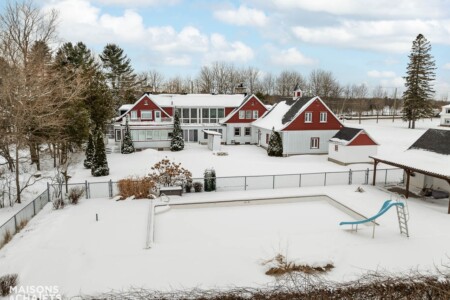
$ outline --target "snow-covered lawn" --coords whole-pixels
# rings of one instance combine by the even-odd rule
[[[82,293],[93,293],[136,286],[157,289],[200,287],[257,286],[274,280],[264,274],[266,269],[260,262],[272,258],[279,253],[286,255],[289,260],[311,264],[333,262],[335,267],[328,276],[335,280],[350,280],[367,270],[384,269],[399,271],[411,268],[430,269],[442,262],[447,262],[450,254],[450,219],[446,212],[448,200],[441,201],[436,204],[414,199],[408,200],[410,238],[400,235],[395,210],[390,211],[376,221],[380,224],[372,240],[372,227],[360,226],[358,234],[338,225],[340,221],[353,220],[348,215],[324,201],[240,206],[194,208],[174,208],[156,215],[155,224],[155,242],[152,249],[145,249],[147,220],[149,207],[149,200],[138,200],[116,201],[104,199],[90,199],[56,212],[49,206],[30,222],[28,226],[0,251],[0,276],[7,273],[19,273],[21,285],[57,285],[67,296]],[[180,198],[172,197],[172,201],[200,201],[265,198],[325,194],[367,216],[374,215],[391,195],[375,187],[364,186],[365,193],[355,193],[356,186],[335,186],[331,187],[212,193],[187,194]],[[99,214],[99,222],[95,221],[95,214]]]

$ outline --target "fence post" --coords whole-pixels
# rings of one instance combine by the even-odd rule
[[[352,183],[352,171],[350,168],[349,173],[349,183],[347,184],[351,185]]]
[[[37,215],[36,214],[36,207],[35,203],[36,205],[36,200],[37,198],[33,200],[33,205],[34,215],[33,216]],[[40,195],[39,198],[40,200]]]
[[[47,190],[48,202],[51,202],[50,193],[50,185],[47,181]]]
[[[245,176],[244,179],[244,190],[247,190],[247,176]]]
[[[299,174],[299,187],[301,187],[301,175],[303,174]]]
[[[86,199],[89,199],[89,186],[87,180],[85,180],[85,185],[86,195]]]
[[[388,169],[386,169],[385,172],[385,186],[387,183],[387,177]]]
[[[327,172],[324,172],[324,186],[326,186],[326,185],[327,180],[326,182],[327,177]]]
[[[369,176],[369,168],[366,169],[365,180],[365,184],[367,185],[368,184]]]
[[[15,214],[14,217],[15,228],[15,232],[17,232],[18,228],[17,221],[17,214]]]
[[[109,184],[109,197],[112,198],[113,196],[113,192],[112,179],[110,179]]]
[[[273,175],[273,189],[275,189],[275,175]]]

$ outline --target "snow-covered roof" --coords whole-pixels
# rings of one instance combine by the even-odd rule
[[[126,104],[122,105],[119,109],[119,111],[127,111],[133,107],[135,105],[133,104]]]
[[[270,111],[261,118],[253,122],[252,125],[269,130],[273,128],[276,132],[282,130],[286,127],[300,114],[316,99],[319,99],[319,97],[315,97],[311,98],[300,98],[296,100],[285,100],[278,103],[274,105]]]
[[[421,171],[446,177],[450,179],[450,155],[445,155],[437,153],[419,149],[412,149],[401,152],[395,153],[390,153],[386,155],[376,155],[372,157],[401,166],[418,170],[416,171]]]
[[[450,108],[450,104],[443,106],[443,108]]]
[[[239,94],[225,95],[221,94],[217,95],[207,94],[167,94],[151,95],[146,95],[157,104],[162,107],[238,107],[242,102],[245,97],[243,94]]]
[[[216,131],[206,130],[204,130],[202,131],[208,135],[213,135],[222,136],[222,133],[220,133]]]
[[[412,168],[421,171],[446,177],[450,180],[450,130],[436,129],[428,129],[424,134],[405,151],[397,153],[391,153],[382,156],[378,155],[373,157],[378,159],[405,167]]]
[[[344,127],[334,135],[330,140],[330,141],[343,145],[347,145],[351,143],[361,132],[363,132],[373,141],[377,144],[378,144],[364,129],[358,128]]]

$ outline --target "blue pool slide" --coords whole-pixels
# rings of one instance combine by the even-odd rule
[[[339,225],[356,225],[374,221],[385,213],[392,207],[397,206],[401,206],[403,208],[404,204],[400,202],[395,202],[391,200],[386,200],[383,204],[379,212],[375,215],[369,218],[357,221],[354,221],[340,222]]]

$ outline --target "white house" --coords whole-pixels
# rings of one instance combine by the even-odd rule
[[[440,114],[441,120],[440,125],[443,126],[450,126],[450,104],[442,107],[442,112]]]
[[[257,130],[257,137],[256,144],[267,149],[272,129],[280,133],[283,143],[283,155],[286,156],[298,154],[324,154],[328,153],[328,142],[343,126],[339,119],[335,115],[318,96],[312,97],[303,97],[301,90],[296,89],[292,98],[286,99],[276,104],[261,118],[252,123],[252,127]]]
[[[363,129],[344,127],[333,136],[329,141],[328,160],[341,164],[346,165],[354,163],[371,163],[372,159],[368,156],[376,155],[377,153],[378,143]]]

